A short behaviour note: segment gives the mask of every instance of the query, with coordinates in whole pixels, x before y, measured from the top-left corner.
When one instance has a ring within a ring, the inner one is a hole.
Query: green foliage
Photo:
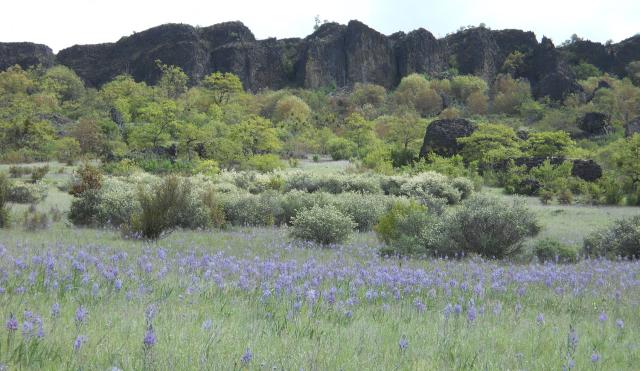
[[[5,173],[0,173],[0,228],[8,227],[9,223],[9,208],[7,204],[9,201],[9,197],[10,185],[9,180]]]
[[[430,246],[425,236],[429,234],[429,231],[436,222],[433,215],[428,212],[427,208],[413,201],[411,202],[397,202],[390,208],[388,212],[381,216],[379,221],[374,229],[379,240],[387,245],[381,249],[381,255],[405,256],[426,254]]]
[[[579,260],[579,251],[577,247],[564,244],[557,240],[548,238],[537,241],[534,247],[534,252],[540,262],[574,263]]]
[[[518,113],[523,104],[531,100],[531,89],[528,81],[521,79],[515,79],[509,75],[498,75],[495,82],[494,87],[495,95],[493,101],[493,111],[497,113],[514,114]]]
[[[347,139],[338,137],[331,139],[327,142],[327,150],[333,160],[348,160],[355,156],[357,149],[357,145],[353,142]]]
[[[74,138],[70,137],[65,137],[60,139],[55,142],[55,149],[57,156],[58,161],[63,162],[69,164],[73,164],[74,161],[78,159],[81,151],[80,143]]]
[[[614,222],[612,226],[592,233],[585,239],[583,249],[586,254],[593,257],[605,257],[613,259],[617,257],[640,258],[640,216],[624,219],[620,219]]]
[[[101,201],[100,191],[96,189],[87,189],[87,190],[76,196],[72,201],[68,215],[69,220],[75,225],[80,226],[92,226],[97,224],[97,216]]]
[[[503,125],[491,124],[480,125],[470,136],[459,138],[458,141],[463,147],[461,153],[462,157],[468,162],[478,161],[480,164],[487,165],[494,164],[500,161],[511,158],[516,158],[522,155],[521,148],[521,141],[512,128]]]
[[[403,78],[397,88],[394,94],[394,100],[397,106],[404,106],[414,110],[423,116],[430,116],[436,114],[442,110],[442,99],[436,91],[430,87],[429,83],[422,75],[416,74],[412,74]]]
[[[377,222],[381,215],[386,211],[387,205],[387,197],[380,195],[349,193],[341,193],[333,198],[331,202],[336,208],[344,214],[350,216],[356,224],[355,228],[361,232],[370,231]]]
[[[85,163],[74,172],[74,175],[71,181],[71,185],[69,193],[74,196],[78,196],[88,190],[98,190],[101,188],[103,177],[99,169],[89,163]]]
[[[571,67],[575,75],[577,80],[585,80],[591,77],[597,77],[602,75],[602,73],[597,67],[593,65],[583,61],[576,65]]]
[[[231,73],[215,72],[205,77],[202,81],[202,85],[212,93],[215,102],[219,105],[228,103],[230,98],[243,91],[242,83],[238,77]]]
[[[278,156],[273,154],[259,154],[257,155],[253,155],[248,158],[245,163],[246,168],[263,172],[268,172],[284,168],[285,166]]]
[[[41,89],[45,92],[51,93],[53,94],[63,101],[78,100],[84,93],[84,85],[82,81],[73,70],[65,66],[58,65],[48,69],[43,77]]]
[[[451,78],[451,91],[456,99],[460,102],[466,102],[470,96],[474,93],[479,93],[484,94],[488,91],[488,87],[486,82],[481,78],[477,76],[469,75],[460,75]]]
[[[187,91],[187,84],[189,79],[187,75],[180,67],[174,66],[170,66],[163,64],[160,60],[156,60],[155,62],[157,66],[161,71],[161,76],[158,82],[158,86],[163,93],[168,97],[172,99],[176,99],[182,95]]]
[[[636,60],[638,61],[633,61],[629,63],[626,69],[629,77],[633,82],[635,85],[640,86],[640,60]]]
[[[488,258],[499,259],[515,255],[521,251],[522,244],[526,238],[535,236],[539,232],[540,227],[534,214],[525,207],[524,203],[515,201],[511,204],[494,198],[476,196],[462,202],[460,206],[447,214],[443,221],[441,239],[439,246],[438,253],[445,254],[450,254],[462,252],[466,254],[475,253]]]
[[[351,217],[340,212],[335,206],[330,205],[322,206],[316,205],[311,208],[302,210],[298,212],[291,222],[292,225],[290,235],[296,239],[316,242],[323,245],[328,245],[342,243],[350,236],[356,224]]]
[[[259,195],[249,194],[227,194],[220,197],[222,202],[225,214],[225,219],[233,225],[242,226],[267,226],[274,225],[282,213],[278,195],[273,192],[266,192]]]
[[[6,197],[9,202],[24,204],[36,204],[43,200],[47,197],[47,186],[41,183],[35,183],[15,182],[9,186],[9,191]]]
[[[554,132],[541,132],[531,133],[525,143],[525,151],[528,156],[539,157],[561,157],[566,155],[571,150],[575,143],[570,137],[568,133],[563,131],[558,131]]]

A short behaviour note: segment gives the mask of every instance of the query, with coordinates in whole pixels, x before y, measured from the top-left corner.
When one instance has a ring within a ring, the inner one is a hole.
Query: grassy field
[[[224,231],[178,231],[156,243],[124,240],[117,231],[76,228],[61,220],[42,232],[26,232],[18,225],[0,233],[0,369],[186,369],[362,370],[367,369],[435,370],[450,369],[516,370],[578,369],[636,370],[640,360],[640,262],[586,260],[574,265],[515,264],[478,260],[413,260],[381,259],[377,254],[378,243],[373,233],[359,233],[347,244],[331,249],[290,241],[286,228],[235,228]],[[543,234],[579,244],[585,234],[622,216],[640,213],[639,208],[560,206],[542,206],[537,199],[524,199],[543,222]],[[48,198],[37,207],[67,209],[70,197],[55,187],[67,177],[54,172],[46,177],[51,189]],[[483,190],[504,197],[499,189]],[[300,166],[322,166],[311,162]]]

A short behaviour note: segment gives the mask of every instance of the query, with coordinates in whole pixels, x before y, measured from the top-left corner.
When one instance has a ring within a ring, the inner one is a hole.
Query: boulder
[[[577,159],[573,161],[571,175],[577,177],[586,181],[592,182],[602,177],[603,172],[599,164],[592,160],[587,160]]]
[[[420,151],[420,157],[425,157],[428,153],[432,152],[442,156],[452,156],[458,153],[461,149],[461,145],[457,142],[458,138],[466,137],[472,134],[477,128],[476,124],[465,119],[458,118],[456,119],[443,119],[434,121],[427,127],[422,147]]]
[[[588,136],[606,135],[612,132],[613,128],[610,123],[610,117],[604,113],[596,112],[588,112],[578,119],[577,125],[579,129],[585,132]]]
[[[639,116],[625,124],[625,135],[626,137],[630,137],[635,134],[640,134],[640,116]]]

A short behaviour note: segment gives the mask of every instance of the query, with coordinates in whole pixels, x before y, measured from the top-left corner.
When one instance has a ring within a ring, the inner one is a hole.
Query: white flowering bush
[[[37,203],[45,199],[47,195],[47,185],[41,182],[34,183],[16,182],[10,183],[7,197],[7,201],[11,202],[25,204],[32,203]]]
[[[446,199],[448,204],[456,204],[461,200],[462,194],[459,190],[453,187],[447,177],[441,174],[433,172],[425,172],[408,179],[405,183],[400,186],[400,194],[411,197],[418,198],[429,196]]]
[[[331,202],[336,208],[344,214],[351,216],[356,225],[356,230],[363,232],[372,230],[373,226],[377,223],[379,219],[386,211],[390,204],[389,198],[381,195],[362,194],[349,192],[340,194],[334,196]]]
[[[327,245],[341,243],[347,240],[357,225],[350,216],[340,212],[334,205],[326,205],[324,206],[316,205],[311,208],[299,211],[296,216],[292,219],[292,226],[290,236],[296,239],[315,242],[323,245]]]
[[[137,186],[118,178],[107,178],[103,183],[99,192],[100,200],[96,213],[96,220],[99,225],[111,225],[117,227],[130,221],[132,215],[141,208],[137,196]]]

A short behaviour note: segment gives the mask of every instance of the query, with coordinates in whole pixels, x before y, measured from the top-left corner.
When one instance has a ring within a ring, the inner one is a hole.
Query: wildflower
[[[54,317],[54,318],[59,316],[60,311],[60,307],[59,303],[54,303],[51,308],[51,316]]]
[[[454,309],[455,314],[458,315],[462,313],[462,306],[459,304],[455,304]]]
[[[624,327],[624,321],[621,319],[617,319],[616,322],[616,327],[620,328],[618,329],[623,329]]]
[[[417,310],[419,313],[423,313],[425,311],[426,307],[426,305],[419,300],[417,298],[414,302],[414,306],[415,305]]]
[[[81,304],[81,306],[77,308],[75,315],[75,319],[78,324],[81,324],[85,322],[88,312]]]
[[[24,320],[22,326],[22,333],[23,337],[28,338],[29,338],[32,336],[33,330],[33,324],[31,321],[27,320]]]
[[[147,330],[144,337],[143,342],[145,348],[150,348],[154,346],[156,342],[156,336],[152,326],[150,325]]]
[[[469,322],[474,322],[477,316],[476,308],[473,306],[472,306],[468,309],[467,318]]]
[[[208,319],[204,321],[202,325],[202,329],[207,331],[211,329],[212,325],[212,320],[210,319]]]
[[[10,314],[10,316],[6,323],[6,327],[8,331],[13,332],[17,331],[18,327],[18,322],[14,315],[12,314]]]
[[[604,311],[600,313],[599,317],[599,321],[602,323],[606,322],[608,318],[607,314]]]
[[[539,313],[536,319],[537,324],[540,325],[544,324],[544,315],[541,313]]]
[[[76,351],[79,351],[82,346],[87,340],[87,336],[83,335],[78,335],[75,340],[73,345],[73,349]]]
[[[408,347],[409,343],[405,336],[403,335],[400,339],[398,344],[399,344],[400,351],[405,351]]]
[[[253,355],[250,349],[248,347],[243,355],[242,354],[241,361],[243,363],[248,363],[252,360],[253,356]]]
[[[593,363],[597,363],[600,359],[600,355],[598,353],[594,352],[591,356],[591,360]]]
[[[116,291],[117,291],[121,290],[122,286],[122,280],[118,279],[117,278],[114,282],[114,287]]]
[[[569,332],[567,341],[569,349],[571,353],[574,353],[578,345],[579,338],[575,330],[571,327]]]

